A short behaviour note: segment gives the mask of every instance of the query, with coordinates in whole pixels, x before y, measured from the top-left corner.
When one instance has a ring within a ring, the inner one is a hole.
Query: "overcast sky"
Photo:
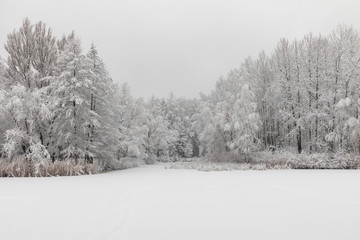
[[[88,50],[91,42],[95,43],[115,82],[128,82],[135,96],[148,97],[152,95],[166,97],[171,92],[178,96],[197,97],[199,92],[207,93],[213,88],[216,81],[221,75],[225,75],[232,69],[239,66],[247,56],[257,56],[261,50],[271,53],[279,38],[298,39],[309,32],[328,34],[339,24],[348,24],[360,30],[360,0],[354,0],[236,0],[118,0],[77,0],[23,0],[0,0],[0,56],[7,57],[3,47],[8,33],[20,27],[24,18],[28,17],[32,23],[42,20],[53,29],[53,34],[59,37],[74,30],[82,40],[84,50]]]

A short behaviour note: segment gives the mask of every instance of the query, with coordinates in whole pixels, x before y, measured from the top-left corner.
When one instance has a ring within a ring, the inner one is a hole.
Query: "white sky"
[[[54,35],[61,37],[63,33],[69,34],[73,29],[83,42],[83,49],[87,51],[91,42],[95,43],[115,82],[129,82],[134,96],[149,97],[153,95],[165,97],[172,91],[176,96],[197,97],[199,92],[207,93],[213,88],[217,79],[239,65],[248,55],[255,56],[263,49],[269,53],[275,46],[279,38],[298,39],[309,32],[328,34],[339,24],[350,24],[356,29],[360,29],[360,0],[233,0],[99,0],[95,1],[87,0],[0,0],[0,56],[7,58],[3,45],[6,41],[7,34],[20,27],[24,18],[28,17],[32,23],[42,20],[53,29]]]

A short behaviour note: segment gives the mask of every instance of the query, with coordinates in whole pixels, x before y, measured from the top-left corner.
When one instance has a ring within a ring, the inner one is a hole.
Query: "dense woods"
[[[29,20],[25,19],[21,28],[9,34],[5,48],[8,53],[7,60],[1,62],[1,107],[0,140],[2,158],[9,161],[21,155],[29,162],[71,161],[74,165],[95,163],[103,168],[121,168],[121,159],[132,159],[136,162],[172,161],[181,158],[188,158],[196,154],[196,135],[191,127],[191,117],[197,110],[197,101],[177,98],[171,96],[167,99],[152,98],[148,101],[133,98],[127,84],[116,85],[111,78],[94,44],[84,53],[79,39],[74,32],[59,39],[54,37],[51,30],[43,23],[31,24]]]
[[[339,26],[328,36],[308,34],[303,39],[290,42],[284,38],[280,40],[271,55],[260,53],[257,59],[247,58],[239,68],[230,72],[227,77],[219,80],[216,85],[215,89],[211,94],[202,96],[202,108],[201,113],[198,117],[200,124],[198,128],[202,145],[204,149],[241,152],[245,154],[256,149],[284,149],[300,153],[348,152],[359,153],[359,105],[360,41],[358,32],[347,26]],[[209,141],[209,136],[217,140]]]
[[[325,153],[349,153],[358,154],[360,150],[360,122],[359,118],[360,98],[360,40],[358,32],[347,26],[340,26],[327,36],[308,34],[303,39],[291,41],[282,38],[269,56],[263,52],[255,59],[249,58],[225,77],[219,79],[213,91],[208,94],[201,94],[200,99],[190,99],[178,98],[171,94],[165,99],[153,97],[147,100],[134,98],[127,83],[117,84],[112,79],[94,44],[87,51],[83,51],[80,40],[74,32],[59,39],[52,35],[51,29],[41,22],[33,24],[26,18],[22,26],[8,35],[5,47],[8,54],[7,59],[0,61],[0,134],[1,156],[4,161],[10,162],[21,156],[28,162],[46,164],[58,162],[70,162],[75,165],[82,164],[95,164],[102,169],[123,168],[124,161],[136,164],[175,161],[186,158],[201,157],[219,161],[251,161],[253,153],[265,150],[276,151],[283,150],[302,154]]]

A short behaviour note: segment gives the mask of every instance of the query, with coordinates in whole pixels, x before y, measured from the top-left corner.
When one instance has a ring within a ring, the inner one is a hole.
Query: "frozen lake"
[[[302,239],[355,239],[360,239],[359,219],[360,215],[360,171],[348,170],[279,170],[257,171],[205,172],[186,170],[164,169],[164,165],[156,165],[89,176],[48,178],[12,178],[0,179],[0,238],[8,240],[13,239],[60,239],[111,239],[166,240],[253,239]]]

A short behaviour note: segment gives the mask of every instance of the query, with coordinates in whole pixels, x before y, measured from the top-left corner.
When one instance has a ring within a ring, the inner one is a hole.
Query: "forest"
[[[257,58],[247,58],[239,66],[217,81],[213,91],[207,94],[202,94],[196,99],[179,98],[170,93],[168,98],[153,97],[146,99],[133,97],[128,84],[119,79],[113,80],[94,43],[87,51],[82,49],[80,38],[73,32],[60,38],[53,36],[51,28],[42,22],[33,24],[26,18],[21,27],[8,34],[5,49],[8,55],[0,60],[0,176],[46,176],[84,174],[131,167],[159,162],[182,162],[200,158],[210,162],[225,162],[237,164],[248,164],[263,163],[266,167],[283,165],[292,168],[360,168],[360,90],[360,33],[349,26],[340,25],[331,34],[324,36],[310,33],[299,40],[280,39],[271,53],[261,52]]]

